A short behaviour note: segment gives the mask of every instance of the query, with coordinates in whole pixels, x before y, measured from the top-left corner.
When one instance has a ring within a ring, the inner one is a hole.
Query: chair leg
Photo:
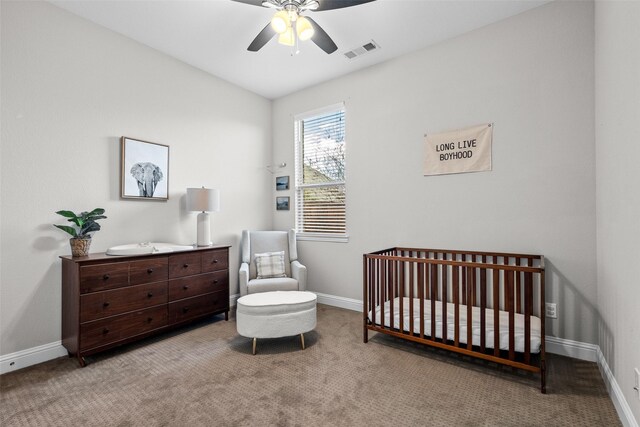
[[[252,348],[252,352],[254,356],[256,353],[256,346],[257,338],[253,338]]]
[[[301,342],[301,346],[304,351],[305,347],[304,336],[301,332],[300,336]]]

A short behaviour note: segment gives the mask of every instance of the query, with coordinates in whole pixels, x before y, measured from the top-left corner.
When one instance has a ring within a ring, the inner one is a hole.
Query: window
[[[343,103],[297,116],[295,120],[296,150],[296,188],[296,229],[302,239],[341,241],[347,241],[346,222],[345,164],[345,112]]]

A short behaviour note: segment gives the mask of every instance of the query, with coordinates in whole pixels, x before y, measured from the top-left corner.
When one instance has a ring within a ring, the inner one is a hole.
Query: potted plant
[[[69,220],[75,226],[59,225],[53,225],[71,235],[70,244],[73,257],[87,256],[91,242],[91,233],[99,231],[101,227],[96,220],[107,218],[104,214],[105,210],[101,208],[97,208],[89,212],[82,212],[76,215],[73,211],[62,210],[55,212]]]

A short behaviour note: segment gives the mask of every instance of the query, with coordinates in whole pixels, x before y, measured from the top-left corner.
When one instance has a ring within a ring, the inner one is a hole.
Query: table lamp
[[[208,246],[212,245],[210,230],[210,220],[208,212],[216,212],[220,210],[220,199],[219,190],[215,189],[208,189],[203,187],[201,188],[187,188],[187,211],[200,212],[197,217],[197,246]]]

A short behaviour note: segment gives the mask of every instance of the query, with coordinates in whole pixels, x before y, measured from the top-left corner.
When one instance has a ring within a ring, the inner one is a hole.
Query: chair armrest
[[[298,261],[291,262],[291,268],[292,278],[298,280],[298,291],[305,291],[307,287],[307,268]]]
[[[247,294],[247,287],[249,279],[249,265],[250,264],[242,262],[239,271],[239,286],[240,296],[248,295]]]

